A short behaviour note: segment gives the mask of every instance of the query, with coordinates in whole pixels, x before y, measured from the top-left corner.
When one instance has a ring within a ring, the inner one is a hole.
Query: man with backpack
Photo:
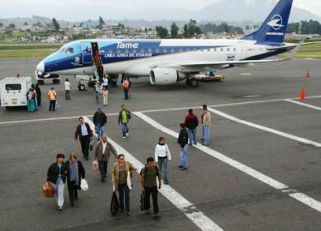
[[[121,111],[119,113],[118,119],[118,123],[121,127],[122,131],[123,139],[125,139],[127,138],[129,134],[129,130],[128,125],[129,121],[131,118],[131,114],[129,110],[127,109],[125,105],[122,105],[121,107]]]
[[[159,214],[158,199],[158,189],[161,189],[161,175],[158,168],[155,163],[153,157],[149,157],[147,160],[147,164],[144,166],[146,167],[141,170],[141,180],[142,190],[144,194],[144,208],[142,209],[146,210],[146,214],[149,214],[150,204],[150,195],[152,195],[153,207],[153,214],[154,218],[155,218],[159,217],[158,212]],[[157,179],[158,177],[159,186],[157,187]]]
[[[185,123],[181,123],[180,126],[180,131],[178,139],[179,150],[180,154],[180,163],[179,168],[184,171],[188,169],[188,133],[186,129]]]

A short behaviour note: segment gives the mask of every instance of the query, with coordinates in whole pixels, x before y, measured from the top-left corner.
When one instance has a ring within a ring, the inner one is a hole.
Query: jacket
[[[93,123],[97,126],[98,124],[102,126],[106,124],[107,122],[107,117],[105,113],[103,112],[99,112],[97,111],[94,115],[93,119]]]
[[[113,146],[108,142],[104,153],[103,152],[103,148],[102,141],[99,141],[96,145],[94,153],[95,157],[98,161],[108,161],[110,157],[111,153],[117,158],[117,152]]]
[[[80,183],[81,179],[84,179],[85,177],[85,170],[83,165],[81,161],[77,160],[78,164],[78,168],[79,182],[78,188],[80,189]],[[67,185],[70,186],[71,186],[70,176],[70,172],[69,167],[70,162],[69,160],[66,162],[65,163],[67,171]]]
[[[118,191],[119,173],[119,162],[117,162],[119,161],[115,162],[113,167],[112,174],[112,181],[115,187],[115,190]],[[128,178],[128,174],[129,170],[130,172],[134,170],[135,170],[135,169],[131,163],[127,161],[125,161],[126,175]],[[131,176],[132,178],[132,173]]]
[[[210,126],[212,121],[212,120],[210,112],[207,111],[207,112],[202,115],[202,120],[203,126]]]
[[[131,112],[129,110],[125,109],[124,110],[122,110],[119,112],[118,119],[118,124],[121,124],[122,122],[122,112],[125,110],[127,115],[127,121],[128,123],[131,118]]]
[[[187,128],[191,129],[195,129],[198,125],[198,120],[197,116],[193,113],[189,113],[185,118],[185,123]]]
[[[188,142],[188,133],[186,129],[184,128],[185,129],[181,129],[179,134],[178,141],[177,141],[179,145],[183,148]]]
[[[52,164],[51,164],[47,172],[47,181],[49,182],[53,182],[51,183],[56,184],[57,180],[58,180],[59,170],[58,163],[56,162]],[[66,182],[67,170],[66,165],[64,162],[61,167],[61,177],[64,183]]]
[[[74,134],[76,141],[81,135],[81,125],[80,124],[76,127],[75,136]],[[87,131],[90,137],[94,134],[93,133],[88,123],[85,122],[85,126],[87,127]]]

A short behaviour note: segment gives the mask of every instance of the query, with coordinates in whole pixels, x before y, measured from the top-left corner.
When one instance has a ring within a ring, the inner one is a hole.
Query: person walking
[[[204,142],[203,144],[206,146],[208,146],[210,143],[210,128],[212,121],[211,113],[207,110],[207,105],[204,104],[203,107],[203,111],[201,117],[202,127]]]
[[[188,129],[189,143],[190,145],[195,144],[193,145],[197,145],[197,138],[196,129],[198,126],[199,122],[197,116],[193,113],[193,109],[189,109],[188,111],[188,115],[185,116],[185,124]]]
[[[70,83],[68,78],[67,78],[64,83],[65,89],[65,100],[71,100],[71,94],[70,96],[71,90],[71,83]]]
[[[79,124],[76,128],[75,134],[74,136],[76,141],[79,138],[83,155],[83,157],[86,159],[84,160],[88,160],[89,156],[89,148],[90,140],[92,136],[93,135],[89,125],[87,122],[84,122],[84,118],[83,117],[79,117]]]
[[[38,107],[41,106],[41,99],[42,95],[41,88],[40,89],[39,84],[36,84],[35,90],[36,92],[37,103]]]
[[[129,121],[131,118],[131,114],[129,110],[127,109],[125,105],[122,105],[119,114],[118,119],[118,123],[121,127],[122,131],[123,139],[126,139],[129,135],[129,129],[128,125]]]
[[[106,87],[108,91],[108,87],[109,81],[107,76],[104,76],[103,79],[103,83],[102,84],[103,88]]]
[[[95,113],[93,118],[93,122],[95,126],[95,130],[97,135],[98,140],[100,140],[102,135],[104,134],[105,129],[104,127],[107,122],[107,117],[105,113],[100,109],[102,108],[98,108],[98,109]]]
[[[31,87],[27,93],[26,98],[27,96],[27,102],[28,112],[34,112],[36,110],[34,101],[35,95],[34,91]]]
[[[130,213],[130,195],[129,197],[130,190],[132,186],[131,182],[132,181],[128,182],[128,177],[132,178],[133,174],[134,173],[132,172],[136,170],[131,163],[125,160],[125,156],[123,154],[119,154],[118,159],[115,163],[113,167],[112,174],[113,190],[119,192],[119,198],[120,206],[122,213],[126,208],[126,212],[127,216],[130,216],[129,211]]]
[[[103,106],[107,106],[108,104],[108,97],[109,93],[108,86],[106,86],[108,87],[104,86],[102,91],[103,99]]]
[[[181,123],[180,126],[180,131],[178,139],[179,150],[180,154],[180,163],[179,168],[181,168],[181,170],[187,170],[188,168],[188,133],[186,129],[185,123]]]
[[[31,88],[33,92],[33,100],[35,111],[38,111],[37,95],[36,89],[34,83],[33,85],[32,83]]]
[[[50,166],[47,172],[47,182],[52,184],[52,185],[55,189],[56,203],[57,201],[58,210],[61,211],[63,210],[64,200],[64,185],[66,181],[67,171],[66,164],[65,166],[64,159],[64,154],[60,153],[56,155],[56,162],[50,165]]]
[[[100,85],[98,79],[94,86],[94,93],[96,100],[96,104],[99,104],[99,99],[100,89]]]
[[[108,138],[106,134],[103,134],[101,140],[96,145],[94,153],[94,159],[97,160],[99,165],[98,165],[102,182],[105,182],[105,179],[107,175],[107,171],[108,161],[110,157],[111,154],[113,154],[116,159],[117,157],[117,152],[116,150],[111,143],[108,142]]]
[[[153,157],[149,157],[148,159],[147,157],[147,163],[145,166],[141,171],[141,182],[142,190],[144,194],[144,202],[146,213],[147,214],[149,214],[150,206],[150,195],[152,195],[153,209],[153,214],[154,218],[157,218],[159,213],[158,198],[158,189],[161,189],[161,180],[162,178],[158,168],[155,164],[154,159]],[[157,177],[159,184],[157,188]]]
[[[49,111],[55,111],[56,104],[56,100],[57,94],[55,90],[54,91],[54,87],[50,87],[52,88],[48,91],[49,107]]]
[[[122,85],[123,90],[124,92],[124,96],[125,100],[128,100],[129,98],[129,86],[130,84],[128,79],[126,78],[124,78]]]
[[[171,154],[168,146],[165,142],[165,138],[164,137],[160,137],[159,139],[159,143],[156,145],[155,150],[155,160],[158,165],[158,167],[162,174],[164,179],[164,184],[169,184],[168,177],[168,161],[172,160],[171,159]]]
[[[81,179],[85,179],[85,170],[81,161],[77,160],[77,156],[75,152],[72,152],[70,156],[68,161],[66,162],[67,174],[67,183],[69,195],[69,199],[71,207],[75,206],[74,205],[74,201],[79,199],[78,198],[78,190],[80,190],[80,187]]]

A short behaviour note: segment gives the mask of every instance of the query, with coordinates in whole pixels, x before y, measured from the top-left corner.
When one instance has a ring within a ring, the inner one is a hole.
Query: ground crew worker
[[[65,85],[65,99],[67,100],[71,100],[70,92],[71,90],[71,85],[68,78],[65,80],[64,87]]]
[[[188,111],[188,115],[186,115],[185,120],[185,124],[188,129],[189,143],[190,145],[195,144],[193,145],[197,145],[197,140],[196,129],[198,125],[198,120],[197,116],[193,113],[193,109],[189,109]]]
[[[122,86],[124,93],[124,97],[127,101],[129,98],[129,80],[125,78],[123,81]]]
[[[56,104],[56,100],[57,94],[55,90],[54,91],[54,87],[51,87],[51,88],[48,93],[49,105],[49,111],[55,111]]]

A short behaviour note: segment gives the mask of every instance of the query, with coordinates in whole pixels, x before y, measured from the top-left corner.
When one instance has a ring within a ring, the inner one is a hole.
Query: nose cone
[[[45,73],[45,65],[43,59],[37,66],[36,68],[38,73],[41,72],[41,73]]]

